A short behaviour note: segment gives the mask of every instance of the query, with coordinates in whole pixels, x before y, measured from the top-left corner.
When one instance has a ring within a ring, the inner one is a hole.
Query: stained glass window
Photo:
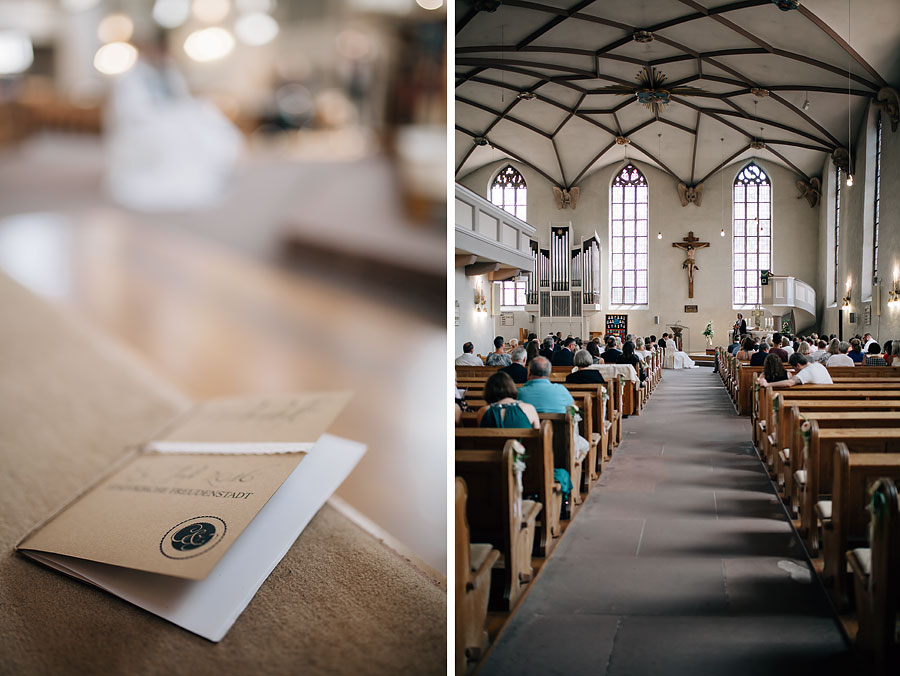
[[[752,307],[761,303],[760,270],[771,270],[772,256],[772,235],[771,182],[766,173],[756,163],[750,163],[738,174],[733,187],[733,303],[735,307]]]
[[[611,264],[610,301],[612,305],[646,305],[650,302],[648,296],[649,240],[649,191],[646,179],[636,167],[629,163],[619,173],[613,181],[610,191],[610,238]]]
[[[523,221],[526,221],[526,203],[527,189],[525,181],[521,174],[511,165],[507,166],[499,172],[492,183],[490,193],[490,201],[494,204]]]

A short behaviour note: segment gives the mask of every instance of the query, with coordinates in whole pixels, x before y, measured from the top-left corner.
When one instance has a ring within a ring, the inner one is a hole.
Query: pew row
[[[866,541],[869,519],[866,511],[868,490],[879,478],[886,477],[894,481],[900,480],[900,453],[853,453],[846,443],[840,442],[835,445],[833,456],[834,475],[831,498],[818,501],[815,506],[816,515],[822,527],[823,557],[824,564],[823,581],[832,586],[832,594],[837,608],[846,608],[848,604],[847,592],[849,580],[846,570],[846,553],[852,546],[856,546]]]
[[[794,461],[791,460],[795,453],[803,454],[807,443],[802,428],[804,422],[816,421],[820,429],[827,428],[900,428],[900,406],[891,406],[891,410],[873,410],[871,403],[865,410],[851,411],[842,406],[840,410],[820,410],[812,404],[799,401],[791,403],[792,415],[788,419],[792,428],[785,427],[785,435],[788,440],[787,445],[778,453],[775,472],[778,483],[788,501],[792,515],[797,512],[797,496],[793,488],[792,478]]]
[[[746,415],[750,413],[754,382],[762,372],[762,367],[753,367],[746,363],[741,363],[734,359],[736,363],[733,367],[736,372],[733,378],[732,386],[735,390],[732,397],[739,414]],[[831,367],[827,369],[833,380],[838,381],[845,379],[900,379],[900,367],[886,367]]]
[[[900,605],[900,515],[896,482],[888,478],[882,478],[874,483],[871,493],[871,522],[869,546],[854,549],[847,553],[846,557],[853,574],[855,595],[859,625],[856,643],[863,655],[870,656],[873,666],[872,676],[884,676],[900,672],[900,647],[897,642],[897,615]]]
[[[560,518],[562,503],[561,485],[553,479],[554,461],[553,430],[551,421],[543,421],[541,429],[487,428],[457,428],[455,438],[457,452],[468,450],[502,450],[508,441],[517,440],[522,445],[525,456],[525,469],[522,476],[523,496],[535,496],[535,500],[544,506],[537,523],[534,540],[534,556],[548,557],[560,533]]]
[[[817,553],[819,546],[815,508],[817,502],[830,492],[834,479],[834,450],[837,443],[844,442],[853,452],[864,453],[890,453],[900,451],[900,429],[847,428],[821,429],[816,420],[810,423],[810,436],[806,456],[793,474],[794,485],[797,492],[800,510],[801,534],[806,536],[811,550]]]
[[[507,611],[515,605],[527,583],[531,581],[533,574],[531,560],[536,519],[543,506],[539,503],[524,499],[514,467],[515,456],[525,450],[517,441],[508,441],[502,450],[457,451],[455,455],[456,474],[466,482],[468,489],[466,513],[472,540],[488,543],[499,550],[500,556],[492,569],[489,607]]]
[[[485,629],[485,621],[487,616],[492,569],[499,559],[501,553],[489,544],[471,544],[468,523],[466,516],[467,488],[464,479],[457,477],[455,483],[455,649],[456,674],[460,676],[481,659],[488,645],[488,635]]]
[[[785,447],[787,438],[783,431],[792,429],[794,410],[789,404],[795,400],[844,402],[845,401],[889,401],[900,400],[900,381],[892,384],[860,389],[855,384],[811,385],[804,385],[787,388],[759,388],[767,391],[761,401],[765,402],[765,408],[761,413],[765,419],[765,433],[760,440],[762,447],[761,455],[766,458],[767,463],[770,468],[774,466],[778,452]]]

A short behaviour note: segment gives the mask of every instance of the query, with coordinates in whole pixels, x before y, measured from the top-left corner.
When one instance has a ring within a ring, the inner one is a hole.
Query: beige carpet
[[[130,354],[47,305],[5,277],[0,277],[0,464],[0,673],[7,674],[344,674],[446,674],[446,596],[439,584],[333,509],[325,506],[297,541],[220,644],[208,642],[104,592],[27,560],[13,552],[14,543],[31,527],[66,502],[124,452],[127,445],[145,440],[191,402],[152,375]]]

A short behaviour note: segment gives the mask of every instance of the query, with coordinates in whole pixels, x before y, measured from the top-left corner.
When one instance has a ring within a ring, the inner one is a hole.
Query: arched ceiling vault
[[[529,166],[556,185],[569,189],[598,168],[629,158],[650,162],[689,187],[700,184],[732,161],[761,156],[786,167],[806,180],[820,173],[824,157],[851,143],[869,101],[900,78],[900,3],[895,0],[855,0],[850,8],[849,0],[741,0],[708,7],[694,0],[458,0],[456,35],[456,170],[458,177],[499,159],[511,158]],[[797,7],[782,11],[776,3]]]

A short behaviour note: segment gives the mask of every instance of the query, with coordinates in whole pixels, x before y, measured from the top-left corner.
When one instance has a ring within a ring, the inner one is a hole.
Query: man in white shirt
[[[864,354],[868,353],[868,349],[871,344],[876,342],[870,333],[865,333],[863,337],[863,346],[862,350]]]
[[[839,344],[839,353],[830,356],[825,363],[826,367],[839,366],[855,366],[855,362],[846,354],[849,350],[850,346],[848,342],[844,341]]]
[[[795,353],[789,360],[790,365],[795,368],[795,374],[786,380],[770,383],[763,377],[758,378],[758,382],[761,387],[770,385],[774,388],[792,387],[796,385],[811,384],[833,384],[832,379],[825,366],[817,362],[810,362],[802,355]]]
[[[473,354],[474,350],[474,346],[472,342],[466,342],[463,346],[463,353],[455,359],[455,365],[468,366],[483,366],[484,364],[480,358]]]

